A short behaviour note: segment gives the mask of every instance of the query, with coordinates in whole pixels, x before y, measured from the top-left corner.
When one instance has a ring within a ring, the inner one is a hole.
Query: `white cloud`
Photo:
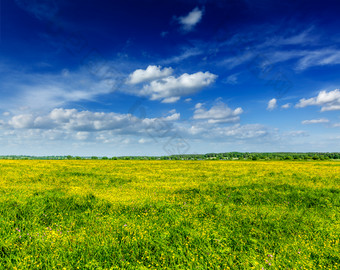
[[[136,84],[141,83],[146,81],[150,81],[166,77],[171,75],[173,72],[172,68],[163,68],[160,66],[149,65],[145,70],[141,69],[138,69],[134,71],[134,72],[130,74],[127,82],[130,84]]]
[[[84,140],[88,139],[89,135],[89,133],[87,132],[77,132],[76,135],[76,139],[80,140]]]
[[[312,50],[278,50],[272,51],[270,50],[266,52],[265,51],[266,57],[271,64],[288,61],[294,59],[296,59],[295,69],[298,71],[303,71],[309,68],[316,66],[322,66],[340,64],[340,50],[333,49],[329,48],[322,48],[324,49]],[[244,53],[244,55],[239,58],[244,57],[248,54]]]
[[[284,37],[279,38],[279,40],[275,39],[276,38],[272,39],[272,43],[274,43],[277,45],[304,45],[309,42],[315,42],[318,38],[314,36],[311,36],[310,33],[311,32],[313,28],[312,27],[300,33],[293,36],[287,37],[286,38]]]
[[[263,126],[262,125],[254,124],[250,124],[244,125],[236,124],[235,126],[228,128],[229,127],[221,128],[220,130],[222,135],[230,137],[234,137],[236,139],[249,139],[259,137],[261,137],[267,134],[267,132]]]
[[[201,122],[190,124],[191,125],[180,126],[179,129],[185,136],[193,138],[201,139],[203,138],[207,140],[212,139],[216,139],[225,141],[226,140],[249,140],[267,135],[269,133],[264,126],[257,124],[249,124],[245,125],[235,124],[231,126],[226,126],[216,125],[216,123],[208,123],[199,121]]]
[[[197,48],[184,48],[183,52],[181,54],[171,57],[167,59],[162,60],[161,63],[165,64],[178,63],[182,61],[191,57],[200,55],[204,53],[205,52]]]
[[[182,27],[185,31],[189,31],[193,30],[194,26],[202,19],[203,11],[197,7],[195,8],[185,16],[179,17],[178,20]]]
[[[175,111],[170,113],[172,114],[171,115],[164,118],[163,119],[167,121],[176,121],[180,119],[180,113],[176,113]]]
[[[340,123],[336,123],[332,125],[334,126],[332,127],[340,127]]]
[[[340,50],[330,49],[321,49],[323,50],[310,51],[306,52],[304,56],[298,61],[297,68],[298,70],[302,70],[315,66],[320,66],[329,65],[340,64]]]
[[[229,57],[225,59],[220,62],[221,65],[226,65],[231,69],[236,67],[247,62],[253,58],[255,54],[252,52],[245,52],[244,54],[235,56]]]
[[[230,109],[227,105],[221,102],[213,106],[208,110],[206,110],[203,106],[203,104],[199,103],[195,105],[195,109],[193,117],[193,119],[198,120],[207,120],[209,124],[210,123],[227,123],[236,122],[240,120],[240,119],[239,115],[243,113],[243,109],[239,107],[234,110]]]
[[[87,100],[93,101],[101,95],[109,94],[118,89],[121,74],[109,74],[109,78],[102,76],[99,77],[90,73],[83,68],[75,72],[68,71],[69,75],[65,76],[59,72],[55,74],[46,74],[32,73],[14,70],[8,66],[8,76],[0,82],[0,87],[10,93],[0,100],[0,107],[10,112],[17,111],[19,108],[26,111],[37,110],[49,110],[52,108],[64,106],[68,103]]]
[[[275,98],[271,99],[268,103],[267,110],[271,110],[270,111],[275,109],[277,106],[277,100]]]
[[[288,103],[281,106],[282,109],[287,109],[291,107],[291,105],[292,104]]]
[[[320,48],[320,45],[316,48],[306,49],[306,44],[322,45],[318,42],[322,39],[318,36],[311,34],[313,27],[292,36],[276,36],[270,29],[266,35],[273,37],[260,44],[256,44],[256,32],[248,34],[247,41],[253,41],[255,44],[243,52],[238,55],[227,58],[219,62],[220,64],[229,66],[229,68],[233,68],[251,60],[259,56],[264,59],[260,61],[267,62],[271,65],[276,63],[294,60],[295,62],[295,71],[303,71],[309,68],[317,66],[335,65],[340,63],[340,50],[333,47],[326,47]],[[229,40],[216,46],[219,48],[225,46],[238,46],[240,42],[239,38],[240,34],[235,34],[233,37],[228,39]],[[295,45],[296,49],[292,49],[290,45]],[[242,43],[242,37],[241,39],[241,45]]]
[[[305,120],[300,123],[305,124],[313,124],[324,123],[328,123],[329,121],[328,119],[324,118],[319,118],[321,119],[306,120]]]
[[[198,103],[195,105],[195,109],[200,109],[203,105],[203,103]]]
[[[190,98],[186,98],[185,101],[186,102],[188,103],[192,101],[192,99]]]
[[[282,134],[285,136],[292,137],[305,137],[309,136],[307,132],[302,130],[299,130],[295,131],[290,131]]]
[[[181,97],[168,97],[170,98],[166,98],[161,101],[163,103],[173,103],[177,102],[180,98]]]
[[[143,96],[148,96],[152,100],[162,100],[163,103],[169,103],[178,101],[182,96],[184,96],[196,93],[203,88],[212,84],[218,76],[209,72],[198,72],[193,74],[189,74],[185,73],[178,77],[170,76],[159,80],[155,80],[144,86],[142,90],[139,94]]]
[[[340,92],[339,88],[329,92],[325,91],[320,91],[318,95],[315,97],[308,99],[302,98],[304,99],[300,99],[299,103],[294,107],[298,108],[302,108],[308,106],[313,106],[313,105],[317,106],[321,106],[321,111],[327,111],[340,110]]]
[[[113,131],[119,134],[141,134],[147,130],[159,132],[163,132],[162,130],[171,128],[171,122],[179,120],[181,114],[174,112],[167,117],[159,118],[145,118],[141,119],[129,114],[109,113],[85,111],[79,111],[75,109],[67,109],[59,108],[51,111],[49,114],[45,115],[35,116],[31,114],[24,114],[13,116],[7,123],[10,128],[19,129],[41,129],[54,130],[75,131],[77,139],[85,138],[88,132],[109,131]]]
[[[24,114],[22,115],[13,116],[10,121],[9,119],[9,124],[15,128],[28,128],[34,125],[34,119],[33,115],[28,114]]]
[[[138,140],[138,143],[142,144],[146,143],[146,140],[143,138],[142,138]]]

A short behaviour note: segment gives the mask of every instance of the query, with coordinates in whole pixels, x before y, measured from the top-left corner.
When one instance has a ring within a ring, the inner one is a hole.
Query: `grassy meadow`
[[[0,269],[303,269],[340,269],[340,162],[332,161],[305,162],[275,161],[141,161],[119,160],[0,160]]]

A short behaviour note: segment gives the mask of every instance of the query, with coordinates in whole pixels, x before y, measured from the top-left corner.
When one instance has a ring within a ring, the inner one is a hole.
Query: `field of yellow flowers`
[[[0,269],[225,269],[340,269],[340,162],[230,161],[141,161],[119,160],[0,160]]]

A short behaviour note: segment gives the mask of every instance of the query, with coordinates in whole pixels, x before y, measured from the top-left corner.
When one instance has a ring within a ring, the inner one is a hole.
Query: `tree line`
[[[0,156],[0,159],[18,159],[25,160],[29,159],[34,160],[34,159],[45,160],[83,160],[87,159],[98,160],[158,160],[301,160],[340,160],[340,152],[327,153],[329,152],[308,152],[304,153],[298,152],[267,152],[263,153],[255,152],[227,152],[225,153],[218,153],[196,154],[171,155],[167,156],[115,156],[111,157],[101,156],[73,156],[69,155],[65,156],[34,156],[16,155],[12,155]]]

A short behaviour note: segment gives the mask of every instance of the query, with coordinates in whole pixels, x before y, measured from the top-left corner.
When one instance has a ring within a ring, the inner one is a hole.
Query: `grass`
[[[105,160],[40,161],[28,160],[22,161],[0,160],[0,269],[158,269],[162,268],[175,269],[340,269],[340,162],[256,162],[236,161],[232,162],[216,161],[123,161]]]

